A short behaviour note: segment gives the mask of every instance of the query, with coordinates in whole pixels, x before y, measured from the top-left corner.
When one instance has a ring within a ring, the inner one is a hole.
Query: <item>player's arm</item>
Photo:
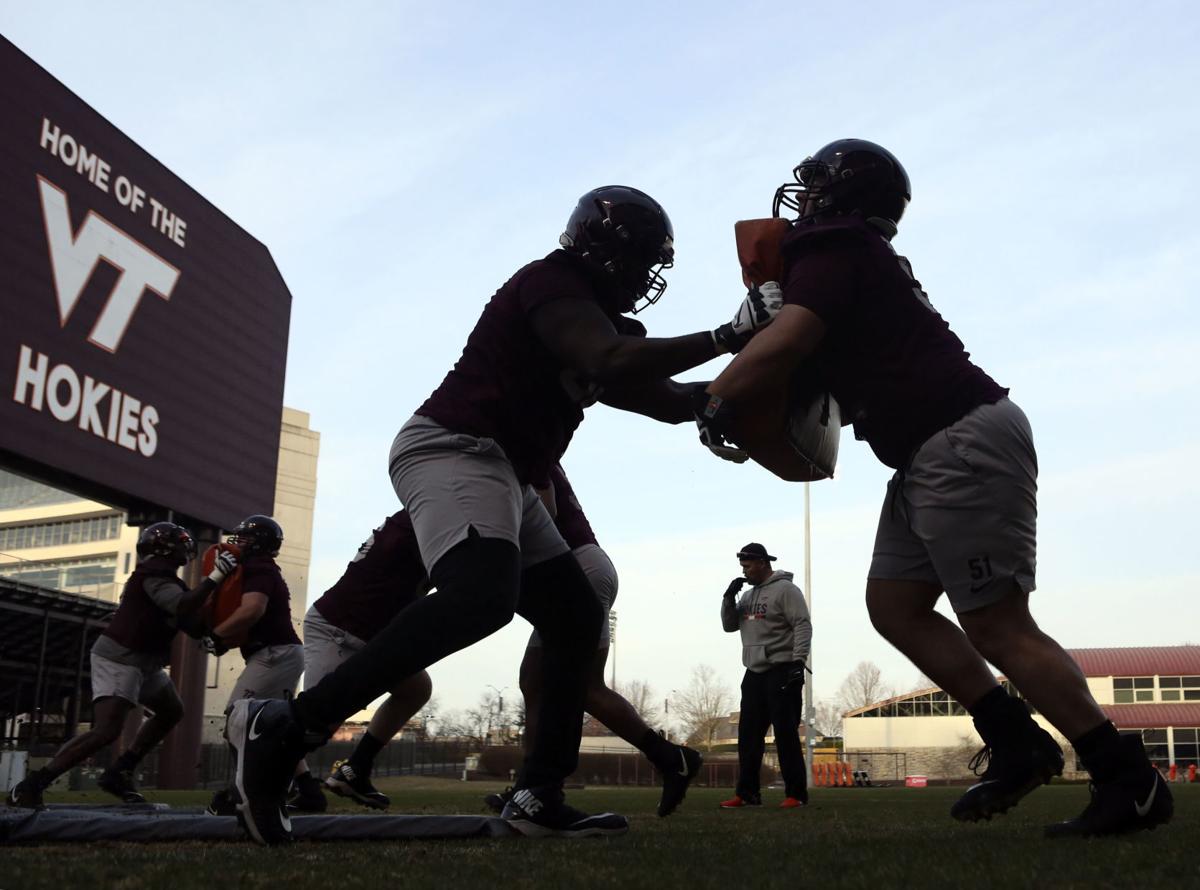
[[[771,325],[754,337],[740,353],[706,389],[709,394],[718,396],[729,402],[735,402],[759,390],[769,383],[793,372],[803,359],[813,353],[826,334],[826,325],[814,312],[801,306],[790,304],[783,307]]]
[[[581,372],[589,379],[606,386],[636,380],[667,378],[708,361],[718,355],[712,337],[706,332],[671,338],[646,338],[620,335],[598,305],[591,301],[573,297],[554,300],[539,307],[531,314],[531,322],[538,337],[563,364]]]
[[[266,593],[249,591],[243,593],[239,606],[228,618],[213,629],[214,636],[222,640],[236,638],[244,635],[258,622],[265,613],[268,603],[268,597]]]
[[[703,389],[707,383],[678,383],[670,379],[650,381],[632,385],[627,384],[605,387],[598,401],[611,407],[640,414],[665,423],[677,424],[693,420],[691,397],[697,387]]]
[[[535,484],[534,489],[548,512],[553,519],[557,516],[557,506],[555,490],[552,484],[548,484],[543,486]]]

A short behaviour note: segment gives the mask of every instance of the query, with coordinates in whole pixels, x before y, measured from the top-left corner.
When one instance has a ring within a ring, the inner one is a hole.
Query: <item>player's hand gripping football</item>
[[[748,453],[727,442],[726,437],[732,417],[730,408],[724,400],[697,388],[692,395],[692,405],[701,443],[713,453],[722,459],[737,463],[744,463],[748,458]]]
[[[223,550],[216,554],[212,569],[206,578],[218,585],[219,585],[230,575],[237,569],[238,563],[237,557],[233,553]]]
[[[732,321],[721,326],[711,332],[716,350],[718,354],[739,352],[757,331],[769,324],[779,312],[783,304],[783,297],[780,285],[776,282],[771,281],[751,287],[736,313]]]

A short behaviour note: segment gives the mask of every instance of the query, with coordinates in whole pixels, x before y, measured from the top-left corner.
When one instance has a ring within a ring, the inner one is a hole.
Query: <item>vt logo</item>
[[[110,352],[116,352],[144,292],[148,290],[164,300],[168,300],[181,272],[123,231],[93,211],[89,211],[78,232],[72,232],[66,193],[39,175],[39,188],[61,325],[65,326],[97,264],[102,259],[118,269],[120,274],[88,338],[91,343]]]

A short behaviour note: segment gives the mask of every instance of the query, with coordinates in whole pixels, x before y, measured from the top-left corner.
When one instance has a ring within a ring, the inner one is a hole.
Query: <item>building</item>
[[[25,584],[115,603],[135,564],[138,529],[125,524],[126,514],[117,508],[61,491],[0,470],[0,576]],[[285,531],[285,544],[277,560],[292,594],[293,620],[299,633],[306,604],[320,434],[309,427],[309,414],[285,406],[282,416],[273,515]],[[225,704],[243,664],[236,649],[220,658],[209,658],[204,711],[204,742],[220,741]]]
[[[1200,765],[1200,645],[1083,649],[1067,650],[1086,677],[1088,687],[1106,715],[1122,733],[1140,733],[1150,757],[1158,767]],[[921,774],[938,780],[968,777],[967,762],[982,743],[965,708],[942,690],[935,687],[912,691],[843,714],[843,730],[846,758],[855,766],[867,764],[875,776]],[[1034,718],[1055,736],[1067,755],[1065,777],[1083,777],[1083,771],[1071,748],[1036,711]]]

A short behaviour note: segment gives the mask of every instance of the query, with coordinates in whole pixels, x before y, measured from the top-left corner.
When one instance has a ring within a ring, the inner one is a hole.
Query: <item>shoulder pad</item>
[[[869,243],[870,239],[882,237],[877,231],[871,228],[865,220],[855,215],[847,215],[834,217],[818,222],[814,221],[795,225],[784,238],[781,244],[781,251],[790,259],[815,249],[830,247],[844,247]]]
[[[641,322],[625,316],[617,316],[614,320],[614,326],[619,334],[626,336],[641,337],[646,337],[648,331]]]

